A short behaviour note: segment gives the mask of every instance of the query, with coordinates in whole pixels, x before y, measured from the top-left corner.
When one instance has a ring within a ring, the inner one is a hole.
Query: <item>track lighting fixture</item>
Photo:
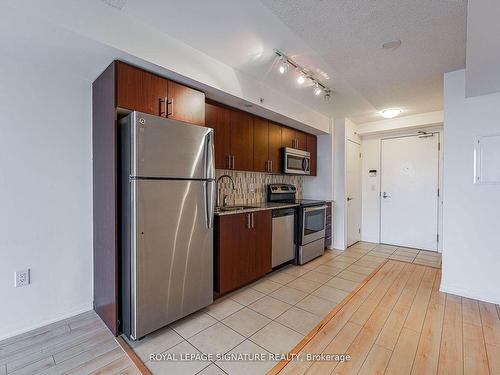
[[[331,99],[331,95],[330,91],[326,91],[324,96],[324,100],[327,101],[329,101]]]
[[[280,74],[286,74],[292,66],[298,74],[297,81],[298,85],[303,85],[308,79],[313,85],[313,91],[315,95],[319,97],[323,93],[325,101],[329,100],[331,96],[332,90],[321,82],[311,71],[307,70],[298,64],[286,55],[277,49],[275,49],[274,52],[279,58],[279,63],[278,70]]]
[[[280,59],[279,73],[283,74],[287,73],[289,69],[289,64],[287,60],[287,59],[282,56]]]
[[[318,96],[322,93],[323,90],[320,87],[318,83],[316,82],[314,86],[314,93],[317,97]]]

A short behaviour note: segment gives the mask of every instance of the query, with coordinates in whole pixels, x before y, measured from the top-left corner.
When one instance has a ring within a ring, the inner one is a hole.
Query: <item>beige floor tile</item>
[[[222,368],[227,374],[244,375],[259,375],[266,374],[277,362],[269,361],[250,360],[248,361],[217,361],[216,364]],[[270,354],[266,350],[249,340],[245,340],[245,341],[229,352],[232,354],[242,354],[246,356],[249,356],[253,354]]]
[[[372,268],[364,267],[360,265],[353,264],[345,270],[349,271],[354,272],[367,276],[373,272],[373,269]]]
[[[298,277],[285,272],[281,271],[276,271],[267,276],[267,279],[284,285]]]
[[[359,260],[354,264],[359,265],[365,267],[370,268],[373,270],[377,268],[380,264],[382,262],[370,260],[365,257],[363,257],[363,258]]]
[[[387,259],[393,253],[389,253],[377,251],[371,251],[368,255],[381,258],[385,258]]]
[[[335,277],[325,284],[325,285],[339,289],[348,292],[350,292],[356,288],[361,283],[353,281],[344,279],[343,279],[339,277]]]
[[[287,284],[287,286],[296,289],[303,291],[307,293],[311,293],[314,290],[321,286],[321,283],[316,282],[308,280],[301,278],[299,278]]]
[[[361,282],[368,276],[357,273],[350,271],[348,271],[346,270],[338,274],[338,277],[349,280],[359,282]]]
[[[225,372],[219,367],[215,364],[213,363],[207,367],[197,374],[198,375],[226,375],[226,372]]]
[[[178,360],[172,361],[162,360],[153,362],[149,361],[145,363],[154,375],[187,375],[196,374],[206,367],[210,365],[211,361],[182,361]],[[168,350],[166,353],[173,354],[180,357],[183,354],[199,354],[199,351],[186,341],[183,342]]]
[[[282,286],[282,284],[275,282],[272,281],[268,279],[263,279],[251,285],[251,288],[265,294],[268,294],[278,289]]]
[[[184,339],[177,333],[169,327],[165,327],[153,333],[148,335],[141,340],[137,341],[127,341],[136,353],[143,361],[149,359],[149,355],[152,353],[160,353],[165,351],[175,346],[184,341]]]
[[[304,336],[285,326],[273,321],[255,334],[250,339],[255,343],[272,353],[278,354],[279,353],[288,353]]]
[[[398,248],[395,252],[394,254],[401,255],[412,256],[416,256],[419,252],[420,251],[416,249],[406,248]]]
[[[291,305],[282,301],[276,299],[269,296],[267,296],[261,299],[248,306],[253,310],[271,319],[274,319],[280,315],[291,307]]]
[[[371,256],[369,252],[368,254],[359,260],[357,261],[359,262],[367,260],[370,261],[375,262],[379,265],[387,260],[386,259],[386,258],[381,257],[372,255]]]
[[[322,265],[318,267],[313,271],[323,273],[333,277],[334,276],[343,271],[344,268],[345,270],[345,267],[333,266],[326,265]]]
[[[348,294],[346,291],[335,288],[325,285],[323,285],[312,293],[314,295],[337,303],[343,300]]]
[[[239,290],[230,296],[231,299],[242,305],[246,306],[265,296],[265,294],[256,290],[252,288],[244,288],[246,289]]]
[[[394,259],[397,260],[411,263],[415,258],[414,256],[408,256],[402,255],[394,254],[390,256],[390,259]]]
[[[206,354],[221,354],[229,351],[243,341],[245,338],[230,328],[219,322],[194,336],[189,339],[189,343],[202,352]]]
[[[221,300],[218,300],[204,309],[206,312],[213,317],[218,320],[222,320],[223,319],[244,307],[244,306],[229,298],[225,298]]]
[[[294,276],[298,277],[306,273],[307,272],[309,272],[309,270],[300,266],[292,266],[284,269],[282,272],[284,272]]]
[[[170,325],[170,327],[185,339],[186,339],[194,335],[216,323],[218,323],[216,319],[204,312],[196,312]]]
[[[307,269],[312,270],[315,268],[328,261],[328,259],[326,259],[322,256],[320,257],[315,259],[301,266],[302,267]]]
[[[325,283],[332,278],[331,277],[330,275],[318,272],[317,272],[313,270],[301,276],[299,279],[304,279],[320,283]]]
[[[328,314],[336,305],[338,303],[328,300],[313,295],[309,295],[299,302],[295,306],[305,310],[314,314],[322,318]]]
[[[333,267],[337,269],[344,269],[348,267],[355,262],[354,260],[350,261],[349,261],[334,259],[324,264],[324,266],[331,267]]]
[[[275,321],[300,333],[306,336],[322,319],[316,315],[309,312],[296,307],[291,308],[277,318]]]
[[[359,242],[351,246],[353,248],[357,248],[371,250],[377,246],[379,244],[364,242]]]
[[[382,251],[391,252],[391,253],[397,250],[398,248],[398,246],[382,244],[380,244],[376,246],[374,250],[378,250]]]
[[[300,301],[301,300],[308,295],[308,293],[292,288],[285,286],[283,286],[283,287],[277,290],[270,294],[270,296],[279,300],[287,303],[293,305]]]
[[[244,308],[224,319],[222,322],[243,336],[248,337],[252,335],[271,321],[270,319],[248,308]]]

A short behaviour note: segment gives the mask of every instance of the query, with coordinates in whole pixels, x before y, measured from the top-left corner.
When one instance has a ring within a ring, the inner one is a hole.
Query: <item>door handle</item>
[[[270,160],[270,172],[273,172],[273,160]]]
[[[169,117],[174,116],[174,98],[172,98],[170,102],[166,101],[166,113],[167,111],[166,117]],[[171,106],[171,112],[168,112],[168,107],[169,103]],[[168,99],[166,98],[165,98],[166,100]]]
[[[251,216],[251,227],[254,228],[255,228],[255,225],[254,214],[252,211]]]
[[[252,214],[247,214],[247,229],[250,229],[251,227],[251,219],[250,215]]]
[[[383,196],[382,196],[385,200],[386,198],[390,198],[392,197],[385,192],[383,192]]]

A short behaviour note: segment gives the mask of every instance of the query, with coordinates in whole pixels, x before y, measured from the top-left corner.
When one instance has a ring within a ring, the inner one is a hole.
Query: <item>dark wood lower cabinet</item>
[[[228,293],[261,277],[271,271],[271,243],[272,221],[271,210],[257,212],[217,216],[216,221],[215,233],[216,240],[215,244],[214,277],[214,289],[221,295]]]

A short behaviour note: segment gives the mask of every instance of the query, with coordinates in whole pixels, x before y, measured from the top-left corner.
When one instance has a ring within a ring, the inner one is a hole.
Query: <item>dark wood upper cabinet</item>
[[[281,130],[282,135],[281,139],[281,143],[282,147],[286,147],[295,148],[295,130],[290,128],[286,127],[283,126]]]
[[[253,170],[253,160],[254,138],[253,116],[246,112],[234,109],[230,111],[230,148],[232,160],[232,169],[251,171]]]
[[[312,134],[307,134],[307,150],[310,154],[310,175],[313,176],[317,176],[317,136]]]
[[[296,146],[295,148],[305,151],[307,151],[307,133],[297,130],[295,132]]]
[[[214,129],[215,157],[215,166],[219,169],[229,169],[230,141],[230,110],[225,107],[207,102],[205,105],[205,120],[206,126]]]
[[[255,116],[254,119],[254,142],[253,159],[254,157],[253,166],[253,170],[263,172],[270,172],[269,145],[269,123],[266,119]]]
[[[205,124],[205,94],[202,92],[169,80],[168,83],[168,118],[204,126]]]
[[[118,61],[116,64],[116,85],[117,89],[116,98],[117,102],[115,106],[125,109],[138,111],[159,116],[164,109],[164,101],[167,97],[168,84],[168,80],[146,71]]]
[[[280,173],[282,168],[281,165],[281,150],[282,130],[281,126],[270,121],[269,120],[268,131],[269,136],[268,149],[271,172],[276,173]]]

